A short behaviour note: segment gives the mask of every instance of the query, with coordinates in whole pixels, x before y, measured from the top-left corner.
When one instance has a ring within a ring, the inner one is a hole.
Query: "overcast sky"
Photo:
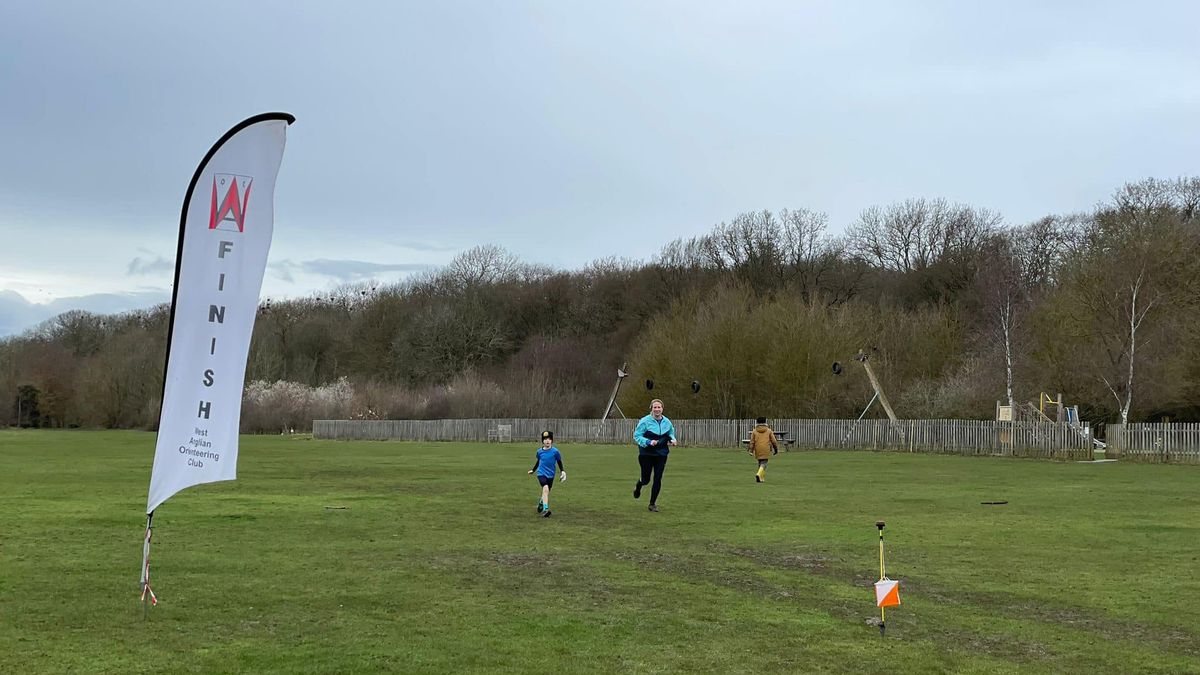
[[[995,2],[860,0],[853,2],[422,2],[47,2],[5,3],[0,12],[0,337],[72,307],[112,313],[169,300],[181,200],[198,161],[227,128],[258,112],[281,110],[295,115],[277,185],[275,237],[263,295],[300,296],[358,280],[394,281],[481,243],[500,244],[527,261],[574,269],[606,255],[647,259],[673,238],[695,236],[743,211],[802,207],[829,213],[832,233],[843,231],[864,207],[914,197],[942,197],[1000,211],[1010,224],[1090,208],[1127,180],[1198,174],[1200,102],[1200,5],[1190,2]]]

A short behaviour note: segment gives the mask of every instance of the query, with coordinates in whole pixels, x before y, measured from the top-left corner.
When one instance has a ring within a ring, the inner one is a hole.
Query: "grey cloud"
[[[276,277],[289,282],[294,281],[293,273],[327,276],[342,282],[349,282],[367,280],[387,273],[400,272],[417,272],[430,269],[432,265],[421,263],[399,263],[389,264],[350,260],[315,259],[297,262],[286,260],[270,265]]]
[[[105,293],[74,297],[60,298],[46,304],[31,303],[15,291],[0,291],[0,337],[15,335],[34,327],[46,320],[71,310],[82,310],[97,314],[113,314],[140,309],[144,309],[170,302],[170,293],[162,291],[148,290],[125,293]]]
[[[274,3],[215,3],[238,8],[238,21],[222,24],[222,40],[238,46],[241,60],[267,69],[213,65],[211,3],[158,3],[149,14],[140,3],[3,2],[0,56],[7,95],[0,106],[0,268],[12,251],[55,248],[64,267],[83,259],[103,261],[87,274],[124,275],[119,261],[140,256],[130,275],[174,251],[182,194],[204,152],[237,120],[281,103],[296,114],[275,196],[279,230],[322,245],[273,257],[321,255],[439,263],[478,242],[497,242],[525,260],[572,268],[609,256],[647,259],[673,239],[693,237],[743,211],[803,206],[829,214],[832,235],[854,222],[863,208],[913,197],[940,197],[1001,210],[1011,223],[1089,207],[1128,180],[1195,174],[1200,88],[1192,85],[1200,44],[1194,37],[1200,3],[1051,3],[1016,0],[999,12],[976,3],[812,3],[820,9],[778,0],[756,3],[617,2],[605,3],[454,3],[299,3],[301,11],[279,12]],[[404,271],[377,267],[305,268],[300,262],[274,267],[270,281],[302,295],[330,280]],[[100,251],[99,232],[112,232]]]
[[[19,294],[13,291],[0,291],[0,336],[8,336],[19,332],[38,323],[42,318],[39,306],[28,302]]]
[[[144,275],[161,272],[169,272],[174,270],[174,262],[161,256],[152,259],[144,259],[141,257],[136,257],[131,260],[127,267],[127,275]]]
[[[295,279],[291,272],[294,267],[295,269],[295,264],[290,261],[285,261],[269,264],[268,267],[274,277],[279,279],[288,283],[295,283]]]
[[[418,240],[394,240],[390,242],[399,247],[415,251],[434,252],[439,252],[454,251],[458,247]]]

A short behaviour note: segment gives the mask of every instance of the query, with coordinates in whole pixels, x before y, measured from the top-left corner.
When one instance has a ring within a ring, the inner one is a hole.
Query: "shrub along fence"
[[[860,420],[773,419],[770,426],[793,442],[791,449],[883,450],[971,455],[989,455],[1079,460],[1092,460],[1091,434],[1083,434],[1064,424],[1044,422],[1010,422],[963,420]],[[449,419],[445,420],[315,420],[312,425],[315,439],[438,441],[486,441],[495,437],[500,426],[509,426],[513,442],[537,443],[542,430],[553,429],[557,443],[631,443],[636,420],[530,419]],[[673,420],[680,444],[705,447],[739,447],[754,426],[754,420]]]
[[[1200,423],[1133,423],[1129,424],[1111,424],[1106,427],[1106,457],[1139,462],[1200,464]]]

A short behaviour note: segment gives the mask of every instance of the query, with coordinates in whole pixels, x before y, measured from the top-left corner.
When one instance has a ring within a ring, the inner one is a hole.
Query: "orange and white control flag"
[[[875,582],[875,589],[877,604],[878,607],[896,606],[900,605],[899,593],[898,590],[899,582],[885,578]]]

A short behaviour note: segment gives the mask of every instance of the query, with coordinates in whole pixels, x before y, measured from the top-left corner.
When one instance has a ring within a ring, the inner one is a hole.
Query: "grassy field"
[[[508,445],[326,442],[300,438],[244,437],[237,481],[189,488],[165,503],[154,517],[153,581],[161,602],[144,621],[136,591],[153,440],[146,432],[0,432],[0,502],[8,516],[0,533],[0,672],[447,672],[479,672],[1200,673],[1200,468],[824,452],[784,453],[771,462],[768,484],[754,484],[752,459],[734,450],[680,448],[673,450],[657,515],[630,496],[637,463],[632,448],[562,445],[570,480],[553,491],[553,518],[536,517],[537,482],[524,474],[532,462],[533,443]],[[887,638],[879,636],[871,585],[878,575],[876,518],[887,520],[889,576],[901,580],[902,606],[889,612]]]

